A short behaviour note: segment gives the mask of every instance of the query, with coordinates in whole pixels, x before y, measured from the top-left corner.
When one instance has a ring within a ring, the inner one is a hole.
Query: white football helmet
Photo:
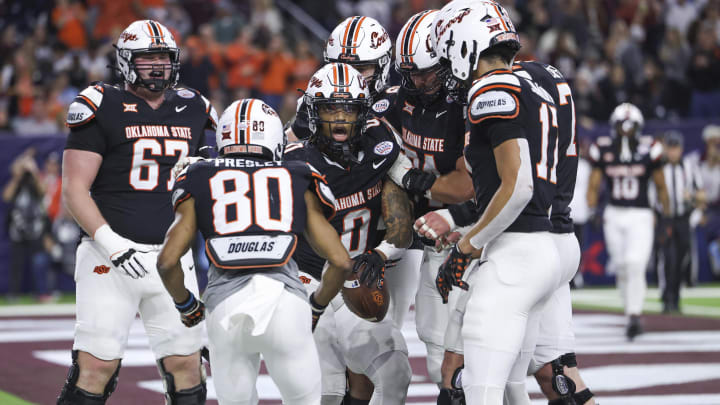
[[[310,141],[314,143],[330,157],[352,161],[352,155],[360,140],[360,136],[364,131],[371,104],[370,93],[366,82],[362,75],[350,65],[342,63],[330,63],[325,65],[312,76],[308,84],[304,99],[307,108],[309,128],[312,133]],[[319,108],[331,104],[349,111],[357,111],[356,121],[330,121],[322,120],[319,113]],[[341,142],[334,140],[330,134],[325,135],[321,133],[322,124],[352,124],[351,131],[346,140]]]
[[[262,155],[276,161],[281,161],[286,142],[286,138],[281,120],[276,112],[262,100],[249,98],[234,101],[230,106],[226,108],[221,117],[216,132],[216,143],[220,155],[226,155],[232,153]]]
[[[333,62],[346,63],[352,65],[375,65],[375,70],[373,75],[367,79],[371,94],[375,95],[386,87],[388,80],[392,49],[392,43],[388,33],[376,19],[364,16],[353,16],[346,19],[333,30],[327,41],[324,53],[325,62]]]
[[[445,84],[449,92],[456,93],[470,82],[472,74],[477,67],[481,53],[500,44],[507,44],[511,50],[517,52],[520,48],[519,37],[507,12],[503,7],[492,1],[473,1],[463,0],[457,3],[453,2],[448,5],[448,10],[442,10],[437,14],[434,24],[434,32],[436,36],[436,49],[441,59],[448,61],[450,74],[446,78]]]
[[[168,28],[156,21],[150,20],[138,20],[129,25],[120,35],[116,44],[117,66],[126,83],[133,85],[139,85],[153,91],[160,91],[175,86],[179,78],[179,49],[172,34]],[[153,70],[160,68],[162,78],[142,79],[134,63],[134,57],[140,54],[147,54],[149,53],[169,53],[171,63],[169,67],[162,65],[153,65]],[[164,80],[164,73],[167,68],[171,69],[169,79]]]
[[[395,67],[402,77],[402,85],[409,93],[422,95],[435,90],[439,90],[443,83],[439,77],[435,84],[426,84],[424,88],[417,88],[410,75],[419,74],[440,68],[440,59],[436,51],[431,35],[434,18],[439,10],[426,10],[412,16],[402,28],[396,41],[395,50]]]
[[[640,135],[644,124],[644,118],[639,108],[632,104],[627,102],[619,105],[614,109],[610,117],[611,133],[616,136],[619,124],[621,130],[630,135]]]

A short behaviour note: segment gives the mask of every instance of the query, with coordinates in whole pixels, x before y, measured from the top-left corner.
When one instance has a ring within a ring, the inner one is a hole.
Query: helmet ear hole
[[[461,57],[464,58],[466,57],[468,52],[467,43],[466,41],[463,41],[460,52]]]

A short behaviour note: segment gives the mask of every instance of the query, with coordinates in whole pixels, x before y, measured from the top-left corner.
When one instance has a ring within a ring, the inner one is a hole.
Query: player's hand
[[[455,245],[439,269],[436,278],[435,284],[444,304],[448,302],[449,293],[455,285],[464,290],[468,290],[469,285],[462,280],[464,273],[472,259],[471,255],[460,252],[456,244]]]
[[[404,189],[411,193],[419,195],[424,195],[433,185],[437,178],[435,174],[426,172],[415,168],[408,170],[402,178],[402,185]]]
[[[197,156],[192,156],[188,157],[184,157],[178,160],[172,169],[171,176],[172,174],[172,179],[176,179],[179,174],[188,166],[198,161],[205,160],[205,158]]]
[[[365,283],[369,288],[375,281],[377,284],[377,288],[382,289],[384,285],[386,262],[385,258],[376,250],[372,249],[360,255],[355,258],[352,271],[355,273],[360,272],[359,279],[360,283]]]
[[[324,312],[328,305],[322,306],[317,303],[314,298],[314,291],[309,298],[309,302],[311,307],[312,315],[312,333],[314,331],[320,318]]]
[[[149,266],[143,263],[142,255],[148,252],[137,250],[133,247],[130,247],[116,252],[110,256],[110,260],[115,267],[124,271],[126,275],[134,279],[142,278],[149,273]]]
[[[429,239],[436,240],[447,236],[454,229],[454,222],[447,209],[438,210],[429,212],[416,220],[413,226],[414,230],[420,235]]]
[[[176,308],[180,313],[182,323],[187,327],[192,327],[200,323],[205,318],[205,306],[203,302],[197,299],[191,291],[188,290],[189,296],[183,303],[175,303]]]
[[[435,247],[436,251],[439,252],[443,250],[451,248],[454,245],[461,239],[462,235],[459,231],[452,231],[447,236],[443,236],[436,240]]]

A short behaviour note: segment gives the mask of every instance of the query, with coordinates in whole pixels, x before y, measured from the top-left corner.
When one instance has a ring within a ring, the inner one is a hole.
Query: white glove
[[[147,252],[140,249],[139,246],[130,240],[119,235],[112,230],[107,223],[97,229],[93,237],[103,248],[107,253],[112,264],[117,268],[121,269],[129,276],[134,279],[141,278],[148,274],[147,266],[142,263],[141,255]]]
[[[189,157],[184,157],[178,160],[172,169],[171,173],[172,179],[176,179],[179,174],[188,166],[194,163],[206,159],[198,156],[191,156]]]

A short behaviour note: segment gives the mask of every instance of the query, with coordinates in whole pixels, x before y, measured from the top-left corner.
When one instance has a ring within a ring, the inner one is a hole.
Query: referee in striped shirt
[[[669,131],[664,134],[665,151],[667,160],[663,168],[667,188],[670,201],[671,217],[661,223],[659,233],[664,265],[659,273],[662,290],[663,308],[663,313],[676,313],[680,311],[679,304],[679,294],[681,281],[689,275],[691,263],[691,237],[690,216],[695,206],[700,205],[702,198],[702,181],[698,168],[687,159],[683,159],[683,135],[676,131]]]

